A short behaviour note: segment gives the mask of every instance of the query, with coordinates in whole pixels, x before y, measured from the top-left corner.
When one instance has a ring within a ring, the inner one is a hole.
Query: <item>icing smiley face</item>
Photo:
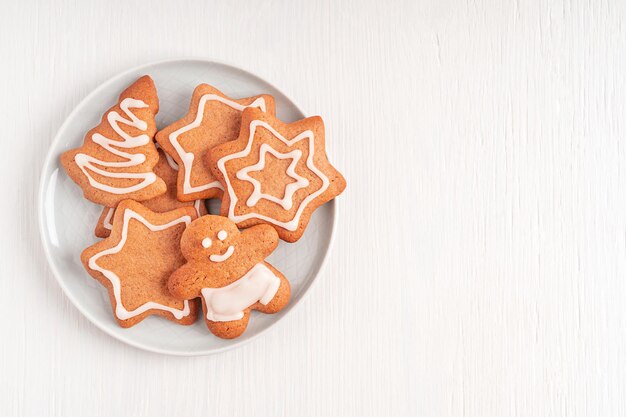
[[[229,245],[223,253],[219,254],[214,253],[209,255],[209,260],[213,262],[221,262],[225,261],[230,258],[234,251],[234,245]],[[225,242],[228,236],[228,232],[224,230],[220,230],[217,234],[217,240],[221,242]],[[209,237],[205,237],[201,243],[203,248],[208,249],[213,245],[213,240]]]
[[[233,223],[222,217],[218,216],[203,216],[200,221],[194,225],[194,229],[181,240],[186,242],[186,247],[185,256],[189,259],[193,259],[207,261],[211,263],[220,263],[229,260],[235,252],[242,234]]]
[[[271,227],[251,228],[240,231],[234,222],[223,216],[206,215],[199,218],[191,224],[181,238],[181,247],[185,258],[191,261],[197,261],[209,267],[220,268],[226,264],[240,264],[245,263],[254,256],[250,254],[257,252],[264,252],[263,248],[272,246],[276,244],[277,236],[275,231]]]

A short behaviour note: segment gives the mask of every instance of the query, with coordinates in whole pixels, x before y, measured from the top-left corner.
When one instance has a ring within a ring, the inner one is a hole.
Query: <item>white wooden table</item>
[[[626,4],[622,0],[490,1],[415,0],[389,5],[380,1],[207,2],[42,0],[5,2],[0,13],[1,216],[0,221],[0,415],[5,416],[416,416],[617,416],[626,414]],[[40,245],[35,213],[38,178],[49,143],[74,106],[102,81],[134,65],[183,55],[223,60],[251,71],[278,85],[310,114],[324,115],[331,159],[349,180],[348,190],[340,197],[338,230],[328,264],[304,303],[267,335],[239,349],[210,357],[180,358],[148,353],[126,346],[99,331],[69,303],[49,271]]]

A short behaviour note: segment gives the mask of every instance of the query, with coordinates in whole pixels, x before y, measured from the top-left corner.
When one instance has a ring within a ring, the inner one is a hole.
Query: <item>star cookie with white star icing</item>
[[[224,188],[220,213],[236,223],[240,229],[260,224],[267,224],[275,228],[280,238],[289,242],[295,242],[301,237],[315,209],[339,195],[345,189],[346,181],[329,161],[326,154],[324,124],[320,116],[311,117],[291,123],[285,123],[273,116],[250,107],[243,111],[239,138],[210,149],[207,155],[208,166]]]
[[[246,98],[236,99],[230,98],[212,86],[205,84],[200,84],[193,93],[188,113],[181,119],[166,127],[157,133],[156,140],[168,155],[172,157],[179,167],[177,183],[177,198],[181,201],[190,201],[220,197],[222,193],[222,186],[205,164],[204,157],[206,153],[210,148],[237,138],[240,128],[242,110],[246,108],[255,108],[270,114],[275,114],[275,106],[273,96],[265,94]]]
[[[124,200],[116,208],[111,233],[109,237],[85,249],[81,255],[81,260],[87,272],[107,289],[114,316],[120,326],[131,327],[150,315],[157,315],[184,325],[192,324],[197,316],[197,300],[181,300],[174,297],[168,291],[167,282],[172,272],[186,262],[180,248],[180,242],[183,232],[192,221],[197,218],[196,210],[191,206],[178,208],[164,213],[153,212],[141,204],[131,200]]]
[[[266,225],[260,225],[249,228],[240,232],[234,223],[222,216],[207,215],[193,222],[183,233],[180,245],[187,263],[175,271],[169,279],[168,286],[170,293],[181,300],[191,300],[201,296],[205,322],[209,330],[218,337],[231,339],[240,336],[247,327],[251,310],[255,310],[268,314],[279,312],[288,302],[291,294],[289,283],[282,273],[264,260],[277,247],[279,239],[276,230]]]

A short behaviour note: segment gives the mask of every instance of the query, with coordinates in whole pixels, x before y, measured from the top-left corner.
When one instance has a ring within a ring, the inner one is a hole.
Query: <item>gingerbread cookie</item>
[[[148,200],[166,192],[166,184],[152,171],[158,160],[158,154],[152,139],[156,131],[155,116],[159,109],[157,93],[152,79],[148,76],[143,76],[121,93],[118,103],[104,114],[99,125],[88,132],[81,147],[62,153],[61,162],[68,175],[82,188],[85,198],[99,204],[109,207],[115,207],[121,200],[130,199],[139,201]]]
[[[234,338],[239,336],[246,330],[251,310],[257,310],[264,313],[276,313],[288,303],[290,296],[290,285],[286,278],[276,269],[264,260],[278,245],[278,235],[274,229],[266,225],[259,225],[240,232],[234,223],[224,217],[208,215],[195,221],[184,231],[181,241],[181,251],[188,262],[172,274],[167,285],[172,295],[182,300],[188,300],[201,297],[202,301],[206,325],[212,333],[222,338]]]
[[[178,200],[183,201],[192,201],[198,199],[207,199],[222,196],[222,186],[205,165],[204,156],[209,149],[215,146],[237,138],[240,128],[242,110],[249,107],[259,109],[270,114],[275,114],[274,98],[269,95],[262,95],[240,99],[232,99],[226,96],[217,89],[206,84],[201,84],[194,91],[187,115],[157,133],[156,139],[166,153],[172,157],[180,167],[178,174]]]
[[[120,326],[131,327],[150,315],[158,315],[175,322],[186,325],[194,323],[197,313],[197,304],[195,300],[181,300],[173,297],[168,291],[167,282],[171,273],[186,262],[180,249],[180,241],[184,230],[197,217],[194,207],[183,207],[164,213],[157,213],[132,200],[124,200],[117,207],[110,237],[103,240],[84,250],[81,259],[86,271],[107,288],[114,315]]]
[[[243,111],[240,135],[236,140],[212,148],[208,153],[207,162],[215,176],[226,188],[222,199],[221,214],[235,222],[240,229],[263,223],[273,226],[284,241],[295,242],[301,237],[315,209],[338,195],[346,188],[345,178],[329,163],[325,150],[324,125],[321,117],[311,117],[292,123],[283,123],[274,116],[249,107]]]
[[[158,149],[159,157],[159,161],[153,170],[157,176],[163,179],[167,187],[166,193],[152,199],[142,202],[142,204],[151,210],[157,212],[166,212],[180,207],[193,206],[196,212],[198,218],[208,213],[203,200],[197,200],[193,202],[181,202],[176,199],[176,185],[178,166],[173,160],[160,149]],[[95,229],[95,235],[98,237],[108,237],[113,226],[112,221],[115,210],[115,208],[105,207],[101,214]]]

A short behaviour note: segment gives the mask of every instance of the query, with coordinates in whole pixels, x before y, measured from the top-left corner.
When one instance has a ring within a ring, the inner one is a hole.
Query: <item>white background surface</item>
[[[283,416],[617,416],[626,414],[626,261],[626,122],[626,3],[622,1],[464,1],[420,0],[387,5],[380,1],[171,2],[81,1],[4,2],[0,16],[1,213],[0,224],[0,416],[172,416]],[[36,189],[43,158],[56,131],[75,105],[102,81],[138,63],[183,56],[204,57],[228,61],[276,83],[309,113],[325,116],[330,158],[348,179],[348,190],[339,199],[339,226],[329,262],[304,303],[270,333],[242,348],[211,357],[180,358],[148,353],[123,345],[95,328],[66,299],[45,264],[35,221]]]

